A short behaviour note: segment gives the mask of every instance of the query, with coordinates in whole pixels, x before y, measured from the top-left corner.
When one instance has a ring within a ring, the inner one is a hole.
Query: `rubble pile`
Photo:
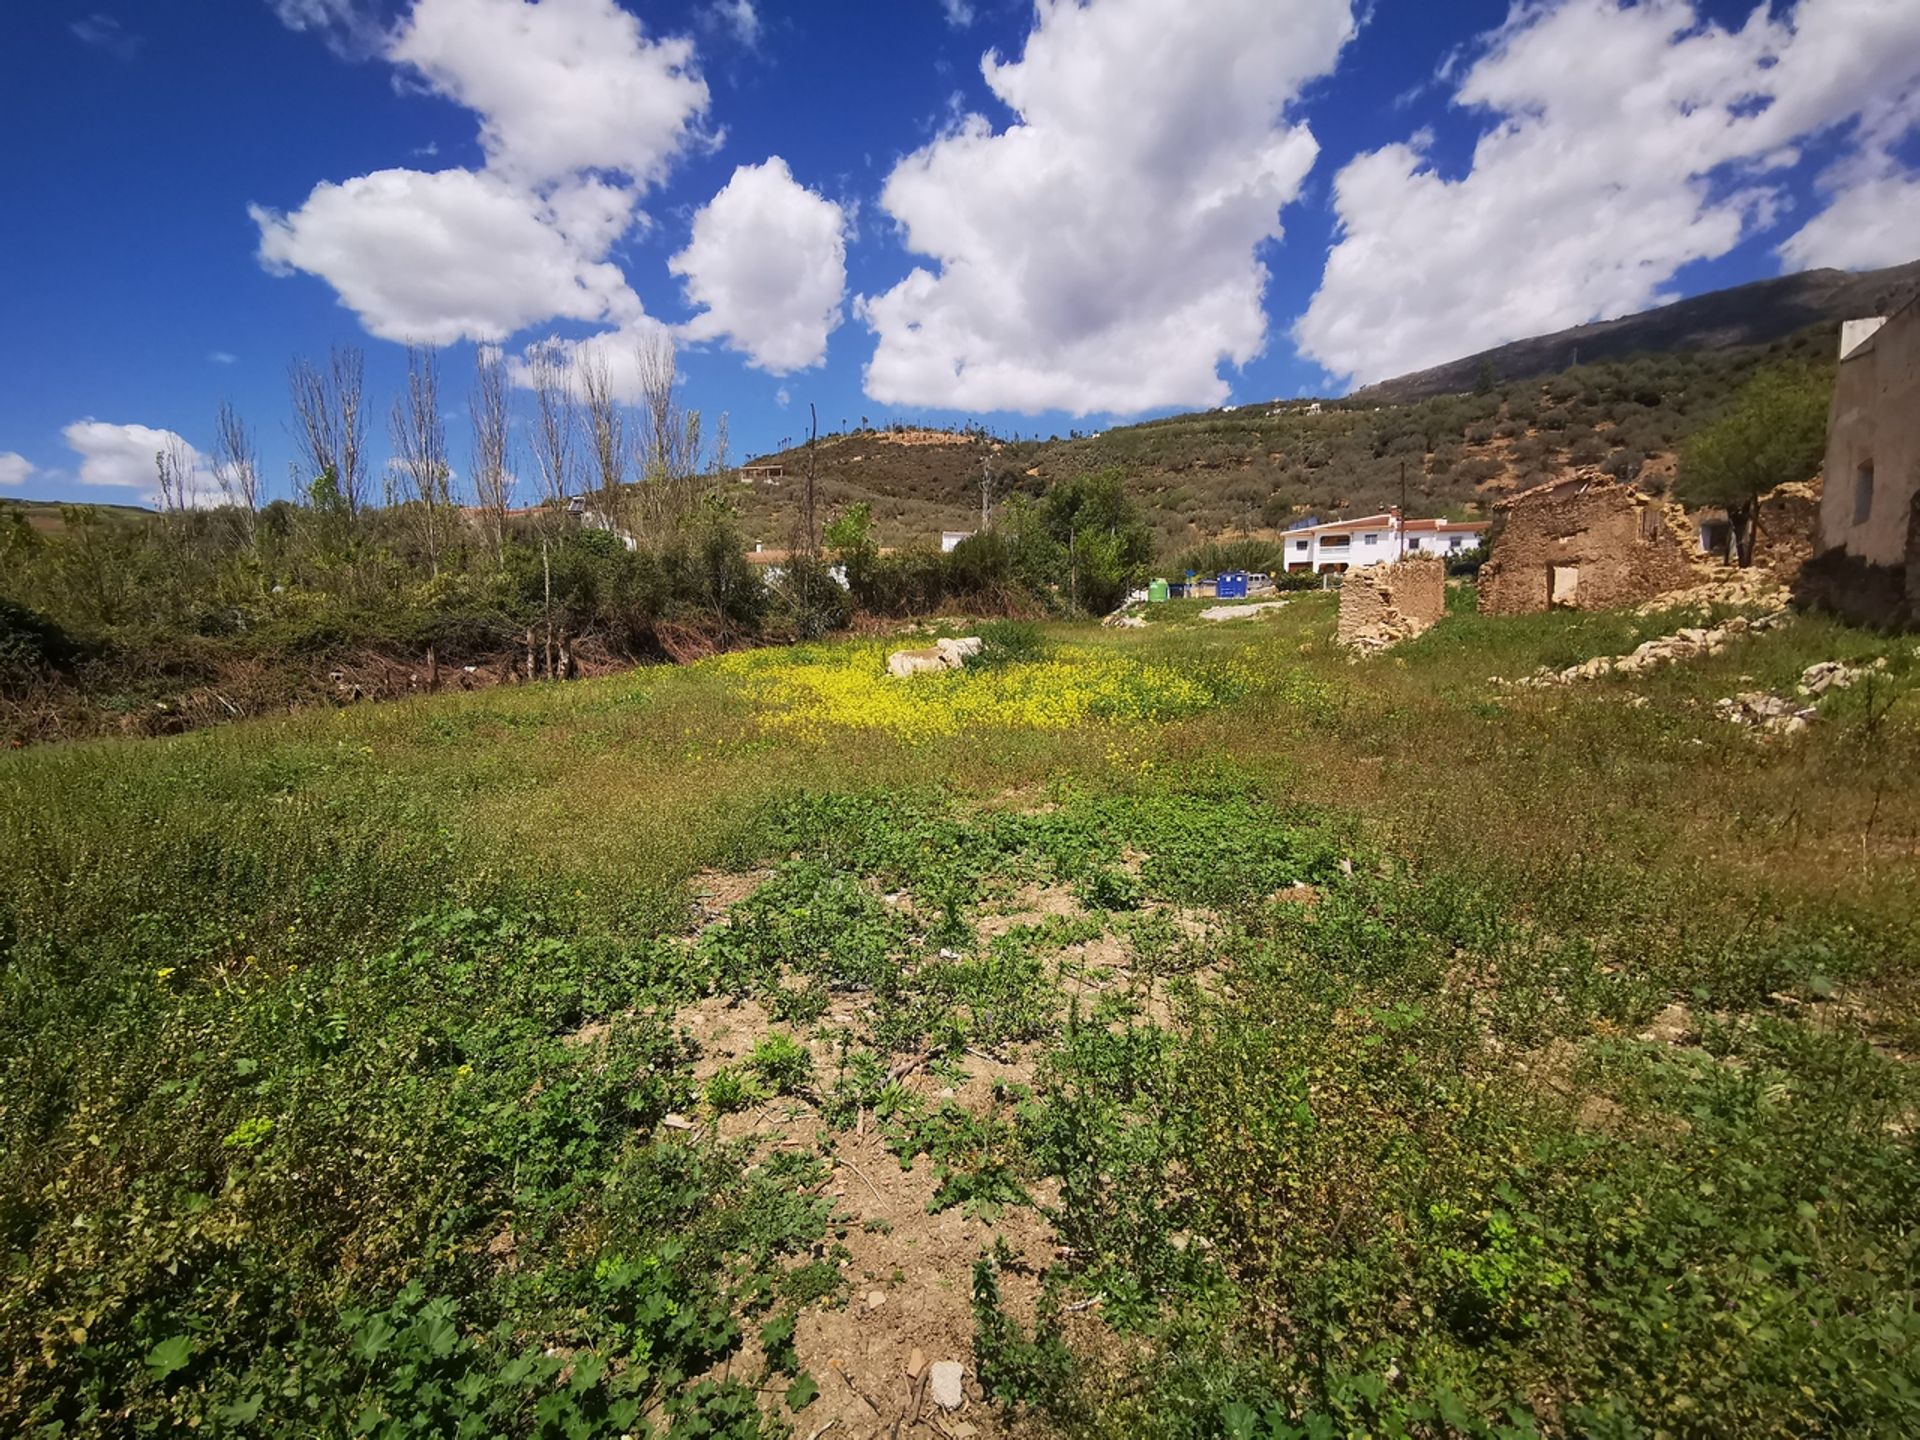
[[[1742,634],[1763,632],[1787,622],[1785,614],[1777,612],[1752,618],[1736,616],[1715,627],[1686,627],[1672,634],[1648,640],[1626,655],[1596,657],[1557,671],[1545,667],[1528,676],[1510,680],[1492,676],[1493,684],[1517,687],[1538,687],[1570,684],[1614,674],[1636,674],[1676,661],[1722,653],[1729,639]]]
[[[1772,692],[1754,691],[1720,699],[1714,705],[1716,716],[1731,723],[1772,733],[1796,733],[1805,730],[1818,713],[1817,709]]]
[[[1746,568],[1715,567],[1703,583],[1663,593],[1637,607],[1635,614],[1649,615],[1687,604],[1706,606],[1716,604],[1762,609],[1770,612],[1784,610],[1791,599],[1791,591],[1771,568],[1758,565]]]
[[[1767,691],[1746,692],[1716,701],[1715,714],[1728,722],[1769,733],[1793,734],[1803,731],[1818,715],[1817,705],[1808,703],[1836,690],[1849,687],[1867,673],[1867,667],[1853,667],[1838,661],[1824,661],[1807,667],[1796,686],[1798,699]],[[1886,666],[1883,656],[1870,668],[1881,669]]]

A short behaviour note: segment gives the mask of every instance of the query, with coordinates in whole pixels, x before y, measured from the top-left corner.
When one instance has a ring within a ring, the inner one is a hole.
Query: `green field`
[[[902,683],[883,679],[884,642],[840,641],[579,681],[313,713],[154,741],[53,745],[0,759],[0,1431],[41,1436],[947,1435],[1231,1436],[1900,1434],[1920,1430],[1919,1156],[1920,651],[1812,616],[1649,675],[1519,692],[1489,682],[1632,647],[1693,615],[1452,616],[1422,638],[1358,665],[1332,646],[1334,595],[1304,594],[1259,620],[1001,629],[981,668]],[[1762,736],[1715,718],[1714,699],[1793,683],[1826,659],[1867,667],[1802,735]],[[967,1408],[936,1416],[914,1354],[965,1365]]]

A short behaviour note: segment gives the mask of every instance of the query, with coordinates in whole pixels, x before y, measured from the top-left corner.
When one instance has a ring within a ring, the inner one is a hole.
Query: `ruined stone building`
[[[1593,610],[1632,605],[1697,582],[1698,540],[1660,501],[1626,485],[1597,476],[1575,476],[1529,489],[1498,503],[1506,522],[1479,577],[1480,612],[1499,615],[1533,613],[1555,608]]]
[[[1446,587],[1444,562],[1438,554],[1412,555],[1395,563],[1381,563],[1347,571],[1342,578],[1336,638],[1340,645],[1369,652],[1379,650],[1424,632],[1444,616]]]
[[[1831,411],[1820,522],[1821,551],[1806,567],[1801,586],[1807,598],[1873,622],[1920,622],[1920,294],[1883,321],[1851,321],[1844,327]]]

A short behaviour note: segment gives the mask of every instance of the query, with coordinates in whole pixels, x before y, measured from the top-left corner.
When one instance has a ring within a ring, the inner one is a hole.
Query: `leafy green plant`
[[[767,1034],[756,1043],[746,1063],[753,1075],[780,1094],[789,1094],[808,1086],[813,1076],[813,1060],[809,1051],[789,1034],[775,1031]]]

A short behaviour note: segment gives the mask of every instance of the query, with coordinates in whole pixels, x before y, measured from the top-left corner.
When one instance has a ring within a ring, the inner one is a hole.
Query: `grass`
[[[1691,616],[1451,617],[1383,658],[1355,664],[1331,645],[1334,597],[1304,593],[1259,622],[1010,633],[998,664],[899,685],[859,641],[732,657],[683,669],[306,715],[159,741],[45,748],[0,758],[0,1238],[0,1421],[14,1434],[807,1434],[853,1400],[825,1366],[836,1317],[952,1222],[973,1247],[932,1287],[974,1335],[968,1366],[998,1408],[968,1418],[1081,1435],[1902,1433],[1917,1424],[1914,1248],[1920,716],[1914,646],[1809,617],[1682,666],[1553,690],[1500,691],[1487,680],[1625,650]],[[1887,664],[1875,681],[1830,695],[1806,736],[1759,739],[1713,718],[1711,701],[1834,658]],[[715,1004],[768,1019],[730,1059],[692,1017]],[[689,899],[710,870],[752,875],[720,924],[696,920]]]

